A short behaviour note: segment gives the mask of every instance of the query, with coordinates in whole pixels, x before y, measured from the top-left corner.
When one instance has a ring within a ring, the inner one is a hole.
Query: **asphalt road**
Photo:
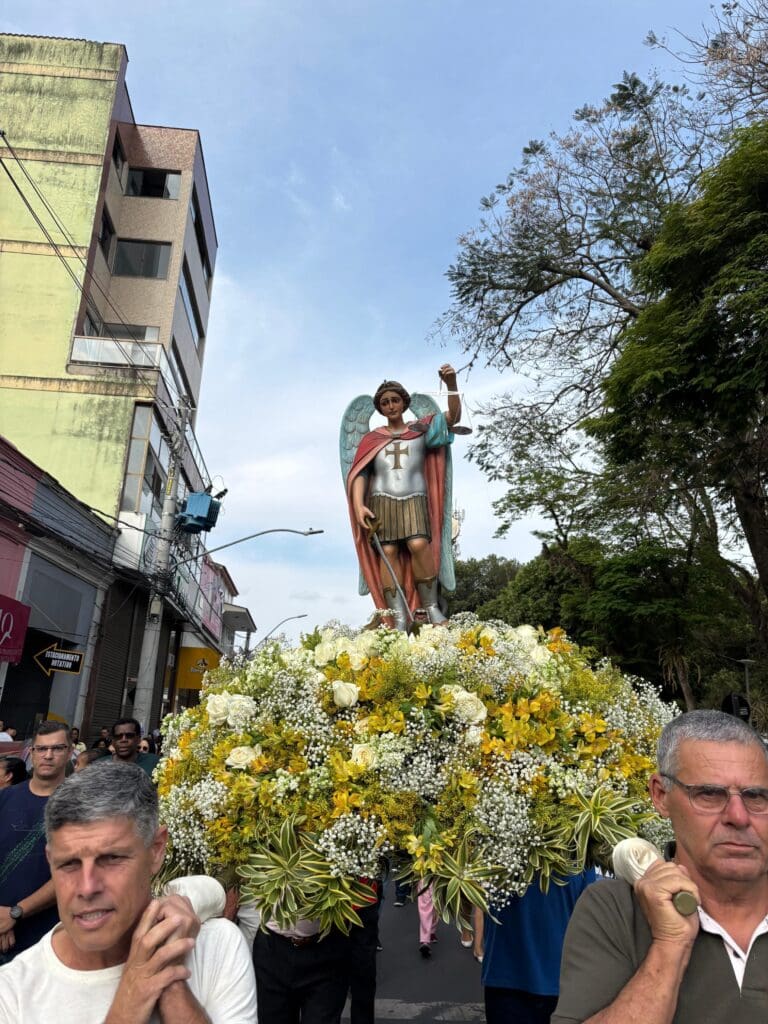
[[[380,917],[380,941],[384,948],[378,955],[376,1024],[394,1024],[400,1020],[431,1024],[460,1021],[481,1023],[485,1021],[480,980],[480,966],[473,958],[472,951],[461,946],[457,929],[440,922],[438,926],[438,940],[432,945],[432,957],[426,961],[419,953],[418,916],[415,904],[410,902],[401,908],[393,907],[394,885],[388,884]],[[343,1020],[349,1020],[347,1008]]]

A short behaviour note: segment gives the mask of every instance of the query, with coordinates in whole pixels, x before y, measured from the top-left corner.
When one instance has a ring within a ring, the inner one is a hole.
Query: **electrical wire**
[[[82,284],[70,266],[60,248],[47,229],[27,198],[3,159],[0,156],[0,164],[29,212],[58,258],[77,289],[86,301],[86,305],[98,315],[98,311],[92,297],[87,294]],[[134,367],[137,378],[144,384],[148,391],[147,399],[154,402],[156,398],[156,382],[149,379],[142,372],[140,367]],[[132,366],[129,355],[122,346],[120,341],[113,337],[115,343],[125,356],[128,364]],[[167,405],[159,400],[158,404]]]
[[[86,262],[79,254],[73,239],[23,164],[8,140],[6,133],[0,130],[0,138],[8,148],[16,162],[72,250],[74,256],[84,268],[85,274],[101,293],[137,346],[148,355],[150,363],[154,365],[153,353],[135,336],[117,308],[89,269]],[[0,164],[46,239],[51,246],[78,290],[85,300],[86,306],[100,319],[99,312],[92,297],[85,289],[72,270],[56,242],[48,231],[0,156]],[[131,367],[149,392],[148,397],[151,401],[172,414],[174,423],[178,432],[178,409],[168,404],[157,395],[156,381],[147,378],[140,367],[136,366],[122,343],[108,327],[108,335],[126,359],[126,364]],[[202,464],[199,468],[203,479],[210,476],[199,448],[196,443],[198,457]],[[161,428],[161,434],[170,448],[174,444],[173,439]],[[185,436],[181,441],[191,448]]]
[[[69,233],[62,221],[33,178],[9,141],[5,132],[0,129],[0,137],[10,152],[13,158],[73,252],[73,256],[81,263],[86,278],[100,293],[108,306],[115,314],[119,323],[125,328],[132,342],[147,355],[151,365],[155,366],[154,353],[147,347],[146,342],[136,336],[118,308],[78,252],[74,239]],[[156,382],[147,380],[141,373],[141,369],[132,362],[131,357],[113,331],[102,321],[102,329],[106,328],[107,336],[113,341],[125,358],[127,365],[132,366],[144,383],[151,388],[154,402],[173,415],[174,421],[178,430],[178,408],[167,403],[156,394]],[[91,295],[88,294],[76,279],[75,283],[90,309],[101,319]],[[197,445],[200,460],[203,480],[210,479],[210,475],[202,455]],[[177,392],[176,397],[180,400],[180,390],[184,389],[171,370]],[[38,220],[39,225],[61,259],[62,255],[57,251],[51,236],[47,234]],[[171,438],[164,434],[166,442],[171,444]],[[34,216],[31,206],[27,203],[27,207]],[[161,378],[163,372],[157,367]]]
[[[133,335],[128,325],[88,268],[86,262],[78,253],[74,240],[32,178],[9,142],[5,133],[0,130],[0,138],[8,148],[22,172],[47,210],[83,268],[87,277],[93,282],[136,344],[148,355],[150,362],[154,364],[153,353],[147,349],[145,344]],[[78,290],[85,300],[87,307],[99,316],[93,297],[87,292],[69,265],[66,258],[34,209],[4,161],[0,156],[0,163],[30,214],[33,218]],[[178,432],[178,410],[162,400],[157,394],[157,382],[146,377],[141,368],[132,363],[131,357],[119,339],[107,328],[108,334],[126,360],[127,365],[132,366],[138,378],[148,390],[147,398],[173,414],[174,423]],[[201,452],[196,444],[202,478],[210,477]],[[161,429],[161,434],[169,447],[173,447],[174,440]],[[180,440],[191,449],[186,436]]]
[[[83,266],[85,279],[95,286],[128,334],[130,338],[149,359],[154,367],[154,352],[146,347],[146,343],[134,335],[129,325],[96,278],[79,252],[74,240],[37,184],[29,173],[4,132],[0,129],[0,138],[5,144],[17,165],[70,248],[73,256]],[[43,235],[86,303],[86,308],[102,320],[92,295],[88,293],[71,266],[1,156],[0,165]],[[178,430],[178,409],[163,401],[157,394],[156,381],[145,376],[140,366],[135,365],[121,341],[110,328],[106,327],[108,335],[126,359],[126,364],[134,369],[136,376],[146,387],[152,402],[172,413]],[[128,528],[153,536],[157,531],[144,529],[82,502],[84,507]],[[72,548],[88,556],[101,567],[109,569],[109,576],[113,575],[114,567],[112,562],[106,562],[93,551]],[[213,610],[213,603],[198,584],[199,598]],[[107,619],[118,613],[139,586],[135,585],[119,607]],[[40,509],[45,499],[36,487],[35,500]],[[156,573],[146,579],[151,585],[156,584],[161,576]],[[53,519],[53,510],[60,511],[52,499],[47,505]],[[66,538],[47,530],[49,535],[66,544]],[[167,444],[172,447],[174,440],[162,432]],[[0,461],[18,469],[13,463],[0,457]],[[179,437],[181,444],[188,444],[187,437]],[[202,467],[206,476],[211,477],[203,461]],[[104,577],[99,582],[106,586],[108,577]],[[62,630],[46,615],[62,634],[68,631]],[[188,560],[183,559],[177,565],[186,564]],[[91,634],[70,634],[87,637]],[[198,456],[203,459],[198,446]],[[173,379],[177,388],[180,384]],[[15,497],[22,498],[18,492]]]
[[[27,180],[67,243],[73,251],[73,256],[82,264],[87,279],[94,285],[116,316],[118,321],[128,332],[130,338],[150,359],[151,364],[154,365],[153,353],[146,347],[146,343],[135,336],[120,312],[87,265],[87,261],[80,256],[74,240],[39,187],[30,174],[10,143],[5,132],[0,130],[0,139],[6,145],[17,165]],[[128,365],[132,365],[129,355],[113,332],[107,328],[109,337],[117,344],[119,349],[126,358]],[[91,296],[86,294],[84,288],[76,282],[81,293],[100,319],[99,313]],[[157,404],[176,414],[178,410],[156,397]],[[50,243],[54,244],[51,237],[43,230]],[[151,385],[154,391],[156,382],[152,381]],[[31,212],[31,207],[27,204]]]

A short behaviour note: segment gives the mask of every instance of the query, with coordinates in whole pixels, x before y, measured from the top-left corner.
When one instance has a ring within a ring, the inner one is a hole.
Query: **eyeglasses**
[[[127,732],[113,733],[113,738],[117,740],[117,739],[130,738],[135,738],[137,734],[134,730],[133,732]]]
[[[46,746],[42,745],[36,745],[31,748],[31,750],[39,754],[44,754],[48,752],[56,754],[60,754],[68,750],[69,746],[66,744],[55,744]]]
[[[760,787],[732,788],[714,785],[693,785],[685,784],[671,774],[661,773],[663,777],[668,779],[686,792],[690,803],[694,809],[703,813],[720,813],[726,808],[731,797],[738,795],[749,813],[759,815],[768,814],[768,789]]]

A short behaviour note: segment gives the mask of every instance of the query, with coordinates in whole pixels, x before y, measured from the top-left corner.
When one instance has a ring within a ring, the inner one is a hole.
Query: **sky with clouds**
[[[537,0],[250,0],[241,2],[74,0],[6,0],[3,31],[123,42],[129,54],[128,87],[138,122],[199,129],[202,137],[219,243],[197,432],[211,475],[230,490],[209,547],[273,527],[325,530],[313,538],[277,533],[234,547],[221,555],[259,627],[256,641],[287,616],[307,615],[282,627],[290,636],[332,618],[360,625],[371,611],[370,598],[360,598],[338,457],[338,425],[347,402],[387,378],[399,379],[412,390],[437,392],[437,366],[448,360],[460,368],[466,361],[457,347],[441,348],[429,340],[432,325],[451,302],[445,271],[457,255],[457,238],[479,220],[479,200],[516,165],[527,140],[565,129],[575,107],[602,99],[626,69],[644,73],[661,59],[642,44],[648,31],[697,33],[708,17],[707,0]],[[463,558],[497,554],[526,561],[539,551],[529,523],[522,523],[500,541],[490,505],[502,492],[465,459],[466,438],[454,444],[455,503],[465,514],[460,543]],[[472,405],[520,384],[489,369],[459,379],[473,425]]]

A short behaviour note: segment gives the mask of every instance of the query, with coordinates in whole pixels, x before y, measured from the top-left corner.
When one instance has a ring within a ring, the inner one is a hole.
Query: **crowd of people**
[[[142,748],[140,723],[128,718],[117,721],[89,750],[63,722],[41,721],[29,746],[29,774],[23,757],[5,757],[0,771],[0,1024],[43,1021],[54,1015],[60,1024],[98,1021],[107,1024],[338,1024],[348,997],[352,1024],[373,1024],[381,881],[371,881],[369,901],[358,909],[362,925],[321,938],[317,922],[298,920],[286,929],[272,923],[254,933],[246,925],[247,913],[212,880],[178,879],[172,893],[153,897],[152,880],[163,864],[168,831],[158,822],[158,799],[151,777],[159,752]],[[479,919],[460,937],[481,963],[487,1024],[700,1024],[751,1024],[768,1018],[768,755],[760,736],[745,722],[717,711],[695,711],[675,718],[663,731],[649,793],[658,813],[670,822],[676,840],[634,886],[618,879],[596,879],[594,870],[560,880],[545,893],[535,884],[521,897]],[[395,905],[414,897],[420,909],[419,953],[429,959],[437,922],[428,887],[414,893],[397,888]],[[692,914],[678,912],[675,899],[681,891],[692,895]]]

